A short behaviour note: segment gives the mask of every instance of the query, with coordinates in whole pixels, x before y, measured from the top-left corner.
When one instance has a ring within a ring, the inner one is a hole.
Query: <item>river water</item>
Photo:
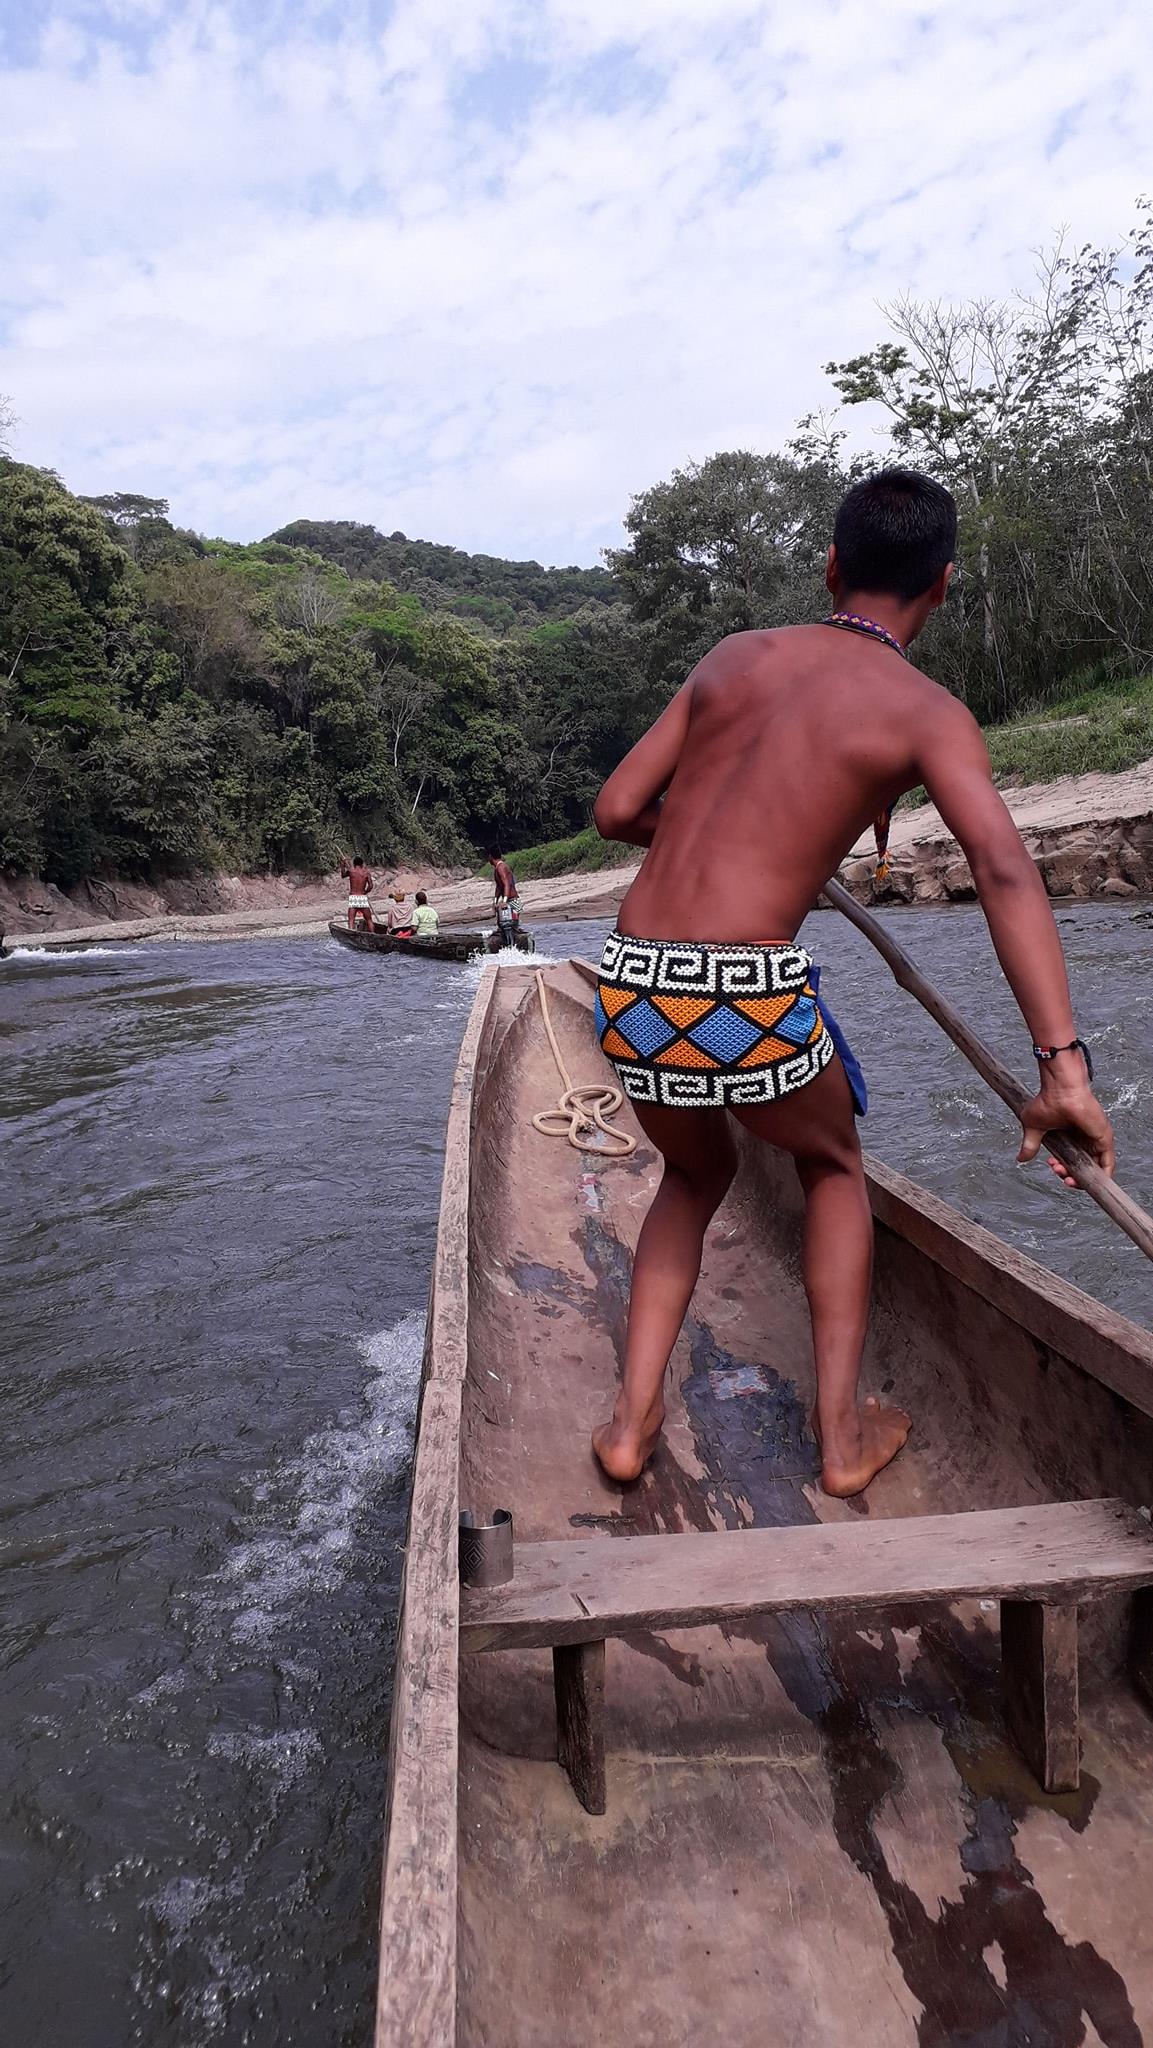
[[[478,970],[363,958],[327,940],[246,941],[19,955],[0,966],[0,1569],[0,2038],[12,2048],[241,2048],[366,2048],[369,2038],[392,1625],[448,1084]],[[1153,1323],[1150,1269],[1085,1199],[1063,1193],[1042,1168],[1016,1170],[1010,1120],[852,930],[825,913],[806,932],[825,963],[825,992],[863,1060],[873,1093],[869,1147],[1118,1308]],[[1153,1204],[1153,1044],[1148,1009],[1153,932],[1130,912],[1097,905],[1062,914],[1082,1031],[1093,1038],[1128,1187]],[[1023,1075],[1031,1071],[1026,1042],[974,911],[896,913],[898,938]],[[604,924],[537,928],[543,953],[596,952]]]

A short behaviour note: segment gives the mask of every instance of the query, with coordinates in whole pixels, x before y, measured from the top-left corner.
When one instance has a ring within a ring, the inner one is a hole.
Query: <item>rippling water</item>
[[[1042,1162],[1017,1168],[1020,1126],[914,1000],[898,989],[866,939],[828,911],[808,921],[805,939],[826,964],[822,987],[866,1067],[871,1107],[862,1135],[868,1149],[1093,1295],[1145,1324],[1153,1324],[1153,1268],[1088,1198],[1063,1189]],[[1096,904],[1058,911],[1079,1030],[1092,1043],[1099,1094],[1116,1127],[1119,1178],[1139,1202],[1153,1210],[1153,1030],[1150,1019],[1153,930],[1130,911]],[[983,919],[976,909],[898,912],[887,920],[896,939],[991,1047],[1031,1086],[1037,1073],[1027,1034],[994,956]]]
[[[15,2048],[197,2048],[202,2044],[335,2048],[369,2041],[390,1637],[448,1084],[478,970],[362,958],[324,940],[102,948],[74,956],[19,956],[0,967],[0,1301],[0,1568],[0,2029]],[[1153,1321],[1149,1268],[1089,1203],[1014,1165],[1010,1119],[854,933],[826,913],[806,933],[825,961],[825,990],[865,1064],[874,1101],[870,1147],[1140,1321]],[[1065,915],[1081,1027],[1095,1042],[1127,1186],[1153,1203],[1153,1054],[1147,1004],[1153,933],[1126,912],[1096,906]],[[892,920],[901,941],[1023,1075],[1031,1061],[975,913],[905,912]],[[552,953],[597,951],[600,923],[537,932]]]

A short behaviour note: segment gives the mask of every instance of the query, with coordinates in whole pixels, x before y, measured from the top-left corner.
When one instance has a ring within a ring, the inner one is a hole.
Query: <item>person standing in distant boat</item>
[[[486,858],[492,867],[494,880],[494,909],[501,948],[514,947],[519,917],[519,899],[516,881],[511,868],[499,848],[493,847],[486,850]]]
[[[426,891],[416,891],[413,918],[413,929],[417,939],[438,937],[440,924],[438,912],[429,904]]]
[[[664,1157],[664,1177],[640,1233],[633,1270],[622,1384],[612,1417],[594,1432],[593,1448],[607,1475],[624,1483],[638,1477],[661,1434],[664,1375],[699,1273],[705,1230],[731,1182],[737,1158],[728,1111],[757,1137],[792,1154],[804,1196],[803,1271],[811,1318],[817,1386],[814,1416],[824,1490],[840,1497],[860,1493],[905,1444],[911,1421],[897,1406],[858,1402],[858,1381],[870,1303],[873,1229],[850,1086],[796,932],[823,888],[872,819],[883,855],[893,803],[921,782],[967,858],[995,948],[1032,1040],[1041,1086],[1022,1114],[1021,1162],[1033,1159],[1047,1130],[1071,1130],[1105,1173],[1114,1171],[1113,1132],[1091,1088],[1091,1062],[1074,1020],[1061,944],[1043,882],[996,787],[981,732],[965,706],[905,661],[905,651],[945,597],[952,574],[957,512],[951,493],[919,473],[891,468],[855,484],[839,507],[826,568],[834,612],[821,623],[731,635],[712,650],[602,788],[593,813],[601,835],[649,849],[603,952],[596,1003],[597,1031],[647,1136]]]
[[[348,881],[348,928],[354,931],[359,924],[371,932],[373,926],[372,908],[370,899],[373,886],[373,876],[367,865],[358,854],[350,858],[347,854],[342,859],[340,872]]]

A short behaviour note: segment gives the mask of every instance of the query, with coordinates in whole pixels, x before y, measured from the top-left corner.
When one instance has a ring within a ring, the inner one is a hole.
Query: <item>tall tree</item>
[[[826,366],[846,405],[874,404],[887,413],[895,455],[923,466],[953,487],[959,503],[961,569],[954,601],[926,638],[925,653],[982,716],[1004,716],[1018,705],[1050,694],[1070,668],[1093,657],[1147,660],[1153,647],[1153,565],[1146,541],[1153,438],[1153,224],[1147,215],[1131,234],[1127,251],[1054,249],[1040,264],[1035,292],[1009,302],[982,300],[952,306],[903,298],[885,309],[893,336],[862,356]]]
[[[635,619],[652,625],[650,661],[653,677],[674,688],[710,644],[724,635],[808,615],[819,600],[820,569],[828,539],[828,513],[844,482],[833,461],[806,451],[804,458],[732,450],[681,470],[634,499],[625,523],[631,543],[607,555]]]

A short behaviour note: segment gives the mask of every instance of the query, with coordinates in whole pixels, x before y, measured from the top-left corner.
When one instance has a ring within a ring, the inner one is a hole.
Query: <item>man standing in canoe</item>
[[[345,855],[342,859],[340,872],[348,881],[348,928],[354,931],[359,923],[371,931],[373,925],[372,910],[370,898],[373,887],[373,877],[367,865],[359,855],[351,856]]]
[[[1090,1087],[1091,1067],[1073,1017],[1062,949],[1043,883],[995,786],[980,729],[962,703],[905,662],[905,651],[945,596],[952,575],[957,513],[951,493],[918,472],[890,468],[855,485],[838,509],[826,573],[834,613],[820,624],[735,634],[714,648],[602,788],[594,813],[601,836],[650,848],[605,947],[597,995],[597,1031],[647,1136],[664,1157],[664,1177],[637,1241],[622,1384],[612,1418],[594,1432],[593,1447],[605,1471],[620,1482],[636,1479],[660,1437],[664,1374],[699,1273],[705,1230],[734,1176],[735,1145],[726,1110],[760,1138],[793,1154],[805,1201],[803,1268],[813,1333],[823,1488],[839,1497],[859,1493],[905,1444],[910,1419],[896,1407],[858,1401],[857,1385],[871,1297],[872,1221],[848,1081],[811,984],[812,961],[794,937],[821,890],[872,819],[883,848],[892,804],[921,782],[966,855],[1001,965],[1016,997],[1040,1064],[1040,1090],[1023,1114],[1022,1162],[1036,1156],[1044,1131],[1065,1127],[1082,1139],[1105,1172],[1114,1170],[1113,1132]]]
[[[496,917],[500,946],[505,949],[515,945],[516,928],[519,922],[519,900],[517,886],[512,870],[499,847],[490,847],[486,852],[486,858],[493,869],[494,887],[494,913]]]

